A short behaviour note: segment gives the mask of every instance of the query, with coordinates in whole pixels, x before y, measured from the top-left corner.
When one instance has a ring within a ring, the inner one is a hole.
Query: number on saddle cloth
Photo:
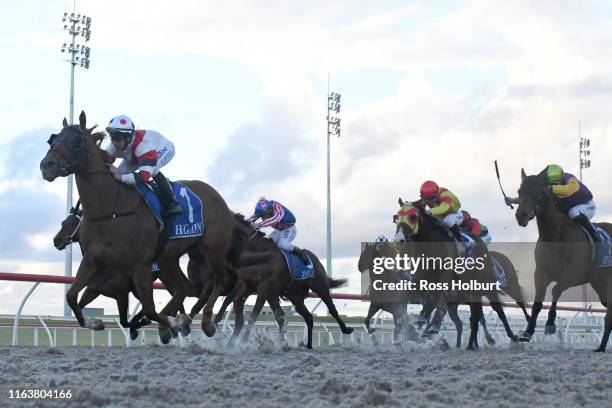
[[[300,258],[300,257],[289,251],[281,249],[287,263],[292,279],[296,280],[300,280],[307,279],[314,277],[314,269],[312,260],[308,254],[306,255],[309,259],[309,263],[307,266]]]
[[[196,195],[187,187],[179,183],[174,182],[170,182],[176,197],[183,210],[181,214],[174,215],[169,218],[172,227],[169,231],[169,239],[175,239],[201,236],[204,232],[203,213],[203,206],[200,198]],[[164,219],[162,216],[162,207],[161,202],[158,196],[149,185],[142,183],[137,183],[135,186],[147,204],[163,230],[164,226]]]

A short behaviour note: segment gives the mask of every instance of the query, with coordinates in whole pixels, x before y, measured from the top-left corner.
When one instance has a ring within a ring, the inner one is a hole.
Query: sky
[[[505,191],[512,196],[519,186],[521,167],[530,175],[555,162],[571,173],[578,174],[578,132],[591,139],[591,168],[584,171],[584,181],[594,194],[598,209],[595,220],[612,221],[612,193],[609,188],[612,120],[608,111],[612,103],[612,6],[606,1],[347,1],[162,1],[77,1],[75,11],[92,17],[90,70],[76,69],[75,117],[85,109],[89,123],[106,124],[115,114],[128,114],[140,129],[156,129],[174,142],[177,155],[164,171],[171,179],[202,179],[218,190],[234,211],[250,214],[260,195],[280,201],[296,215],[298,233],[295,243],[325,258],[325,180],[326,98],[328,90],[342,94],[342,135],[331,140],[333,275],[350,278],[346,292],[360,292],[356,261],[362,241],[372,241],[380,234],[393,236],[397,198],[417,199],[420,183],[430,178],[457,194],[465,208],[489,227],[495,241],[535,241],[536,226],[518,227],[512,211],[504,205],[492,162],[497,159]],[[0,111],[3,127],[0,138],[0,272],[62,274],[64,254],[53,249],[51,240],[65,214],[66,181],[44,182],[38,168],[49,134],[58,130],[69,106],[69,65],[59,47],[69,39],[61,21],[62,13],[73,10],[73,1],[4,1],[0,40],[4,55],[0,71]],[[62,310],[62,290],[56,285],[41,285],[25,313],[59,314]],[[13,314],[29,284],[0,282],[0,314]],[[111,301],[101,300],[92,305],[113,306]],[[165,297],[156,294],[158,305]]]

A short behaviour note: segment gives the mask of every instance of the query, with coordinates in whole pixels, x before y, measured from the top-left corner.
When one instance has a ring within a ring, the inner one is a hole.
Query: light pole
[[[341,103],[340,105],[341,95],[335,92],[329,93],[328,90],[327,103],[327,247],[326,251],[327,267],[327,272],[329,277],[332,277],[332,259],[331,236],[331,199],[330,176],[330,139],[331,135],[335,135],[339,137],[341,132],[340,123],[340,118],[337,116],[340,112]]]
[[[583,169],[589,168],[591,165],[591,161],[588,157],[590,156],[590,139],[581,137],[581,123],[579,122],[579,130],[578,134],[579,138],[579,178],[582,183],[582,175]],[[582,295],[585,309],[588,305],[587,284],[582,285]]]
[[[77,65],[85,69],[89,69],[90,57],[90,48],[76,42],[78,37],[85,42],[89,42],[91,31],[91,18],[84,15],[65,12],[62,19],[64,24],[63,28],[67,31],[70,37],[70,42],[62,45],[61,52],[70,54],[69,62],[71,71],[70,86],[69,125],[74,124],[74,84],[75,68]],[[67,195],[66,212],[68,216],[72,207],[73,187],[73,175],[67,176]],[[65,276],[72,276],[72,250],[71,246],[66,246],[65,272]],[[71,311],[66,302],[64,300],[64,316],[70,316]],[[70,285],[65,285],[65,293],[68,289]]]

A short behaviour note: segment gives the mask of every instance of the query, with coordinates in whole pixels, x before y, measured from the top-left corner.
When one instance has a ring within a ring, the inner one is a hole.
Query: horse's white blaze
[[[395,240],[396,242],[400,241],[405,240],[405,237],[403,232],[402,229],[398,229],[395,236]]]

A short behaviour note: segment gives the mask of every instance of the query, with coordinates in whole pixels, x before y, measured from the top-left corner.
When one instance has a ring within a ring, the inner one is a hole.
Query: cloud
[[[49,148],[47,141],[52,132],[51,128],[40,128],[27,131],[16,137],[11,139],[7,142],[0,145],[0,180],[21,181],[28,180],[41,179],[39,167],[39,164]]]

